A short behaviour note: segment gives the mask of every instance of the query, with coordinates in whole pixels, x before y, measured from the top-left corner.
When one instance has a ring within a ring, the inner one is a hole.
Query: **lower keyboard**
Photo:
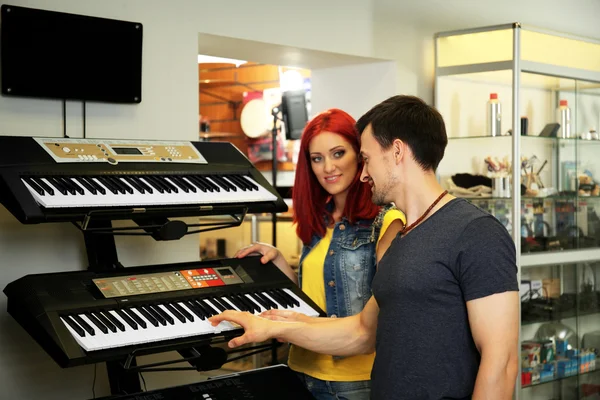
[[[267,291],[232,295],[216,296],[179,302],[151,304],[123,309],[76,314],[61,315],[61,319],[77,343],[86,351],[95,351],[114,348],[210,334],[215,334],[241,328],[225,320],[215,327],[207,319],[226,310],[246,311],[257,315],[269,309],[286,309],[305,314],[312,317],[318,317],[319,313],[288,289],[274,289]]]

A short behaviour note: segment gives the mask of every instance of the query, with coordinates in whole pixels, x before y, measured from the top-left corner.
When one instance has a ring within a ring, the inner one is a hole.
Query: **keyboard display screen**
[[[109,298],[156,293],[221,286],[232,284],[244,283],[231,268],[202,268],[200,269],[193,269],[136,275],[118,276],[94,279],[92,281],[105,298]]]
[[[116,154],[123,155],[143,155],[143,154],[138,148],[132,147],[112,147],[112,149]]]

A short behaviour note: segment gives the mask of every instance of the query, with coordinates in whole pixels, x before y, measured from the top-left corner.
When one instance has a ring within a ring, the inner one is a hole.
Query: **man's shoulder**
[[[464,199],[460,198],[456,198],[448,202],[442,210],[442,215],[447,221],[446,222],[451,223],[458,227],[463,227],[467,226],[476,220],[491,218],[496,221],[496,219],[493,215]]]
[[[464,199],[456,198],[449,202],[446,206],[445,212],[440,222],[446,228],[446,232],[452,232],[452,237],[459,240],[463,235],[478,234],[504,234],[508,235],[507,229],[495,216]]]

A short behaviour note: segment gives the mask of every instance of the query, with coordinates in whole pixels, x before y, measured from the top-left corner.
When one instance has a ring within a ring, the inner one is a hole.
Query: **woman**
[[[279,251],[271,245],[257,243],[240,250],[235,257],[244,257],[252,253],[262,253],[262,263],[272,261],[332,318],[350,316],[360,312],[371,296],[371,282],[375,273],[377,263],[406,221],[404,214],[392,207],[381,209],[371,202],[371,185],[359,181],[363,165],[360,155],[360,136],[355,127],[355,120],[341,109],[331,109],[318,115],[308,123],[302,135],[293,191],[294,220],[297,234],[303,243],[297,276]],[[288,363],[289,367],[299,373],[300,378],[317,400],[368,400],[370,393],[370,374],[375,354],[346,357],[322,355],[291,345]]]

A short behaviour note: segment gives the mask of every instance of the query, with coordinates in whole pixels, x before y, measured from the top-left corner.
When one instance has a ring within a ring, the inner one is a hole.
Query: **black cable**
[[[97,374],[97,364],[94,364],[94,369],[93,382],[92,387],[93,399],[97,398],[96,397],[95,392],[95,386]]]
[[[63,99],[63,105],[62,109],[63,113],[63,136],[64,138],[68,138],[66,131],[67,130],[66,127],[67,120],[66,119],[66,99]]]
[[[83,113],[82,111],[83,117],[83,137],[85,140],[86,136],[86,103],[87,102],[83,101],[82,105],[83,109]]]
[[[145,379],[142,373],[143,372],[139,372],[139,374],[142,380],[144,387],[144,391],[147,392],[146,384]]]

